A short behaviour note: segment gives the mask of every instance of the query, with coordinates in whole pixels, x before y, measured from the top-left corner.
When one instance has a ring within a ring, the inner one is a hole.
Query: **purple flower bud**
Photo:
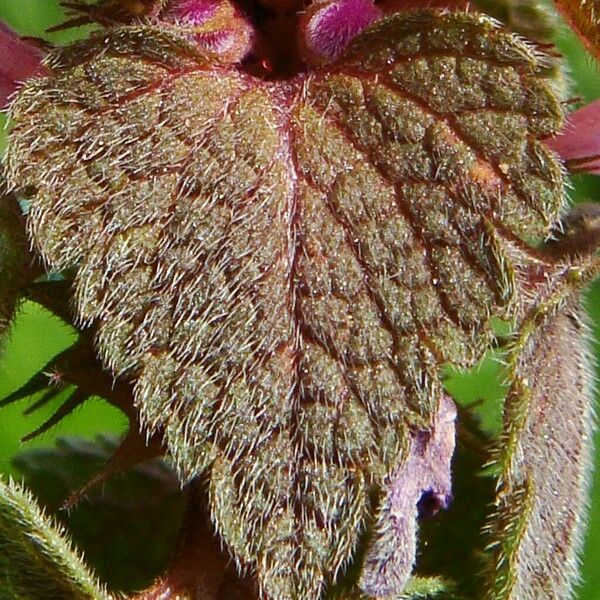
[[[219,55],[222,60],[233,63],[241,61],[250,51],[254,42],[254,33],[252,25],[245,15],[229,0],[174,0],[160,16],[160,20],[180,23],[185,26],[191,26],[194,30],[194,40],[200,48]]]
[[[0,22],[0,108],[6,107],[9,98],[22,82],[34,75],[42,73],[41,61],[43,57],[43,52],[32,43],[22,39],[6,25]]]
[[[554,151],[558,153],[565,162],[571,172],[586,172],[600,175],[600,100],[596,100],[590,104],[568,115],[565,126],[559,135],[545,141]]]
[[[355,37],[373,22],[381,18],[382,14],[381,10],[374,5],[372,0],[320,0],[309,7],[303,17],[300,24],[300,44],[305,60],[311,64],[317,65],[331,62],[340,56],[351,41]]]
[[[202,24],[215,15],[220,3],[218,0],[180,0],[173,3],[167,10],[168,15],[182,20],[196,24]]]

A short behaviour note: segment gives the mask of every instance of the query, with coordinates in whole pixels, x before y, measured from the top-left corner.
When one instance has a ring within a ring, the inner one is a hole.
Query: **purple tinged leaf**
[[[250,52],[255,38],[254,31],[247,17],[229,0],[175,0],[168,3],[166,9],[160,13],[160,21],[177,23],[181,28],[191,27],[194,41],[201,50],[207,51],[219,56],[223,61],[235,63],[240,61]]]
[[[541,141],[561,129],[562,107],[544,78],[545,64],[537,52],[481,15],[422,12],[382,19],[353,41],[337,63],[280,81],[258,79],[189,43],[189,30],[181,25],[118,28],[52,54],[50,76],[26,85],[11,108],[12,127],[7,157],[10,184],[32,192],[28,226],[35,246],[52,269],[76,268],[75,297],[79,321],[95,325],[97,347],[106,369],[135,383],[135,405],[149,431],[162,430],[182,480],[207,473],[213,524],[239,564],[256,570],[263,597],[275,600],[314,598],[351,558],[370,513],[369,491],[426,468],[415,457],[404,472],[402,462],[418,444],[409,431],[432,431],[431,453],[448,456],[444,426],[433,427],[444,399],[438,370],[443,363],[473,364],[492,342],[491,316],[522,318],[527,307],[565,286],[567,267],[541,264],[534,244],[547,236],[563,204],[562,168]],[[405,532],[414,526],[415,503],[428,485],[433,506],[445,502],[447,461],[414,485]],[[412,563],[412,551],[396,569],[401,580]],[[532,272],[544,281],[543,289],[531,284]]]
[[[222,0],[176,0],[168,3],[168,7],[162,15],[168,16],[188,22],[200,25],[213,18],[218,10],[221,4],[223,4]]]
[[[374,597],[386,597],[401,594],[412,572],[416,557],[417,535],[417,518],[424,508],[430,514],[447,507],[451,498],[451,462],[455,445],[455,431],[456,409],[451,399],[443,395],[439,409],[434,418],[431,430],[417,433],[411,440],[407,457],[396,472],[391,474],[384,487],[384,496],[374,525],[373,538],[367,551],[359,585],[365,592]]]

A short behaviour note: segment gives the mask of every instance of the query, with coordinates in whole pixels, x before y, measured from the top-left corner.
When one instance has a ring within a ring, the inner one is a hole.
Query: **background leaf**
[[[28,450],[16,456],[12,464],[23,474],[25,483],[38,497],[40,502],[65,525],[77,546],[86,549],[87,560],[93,565],[100,579],[112,589],[130,591],[146,587],[166,566],[175,548],[184,512],[186,498],[173,471],[159,460],[148,461],[90,490],[85,499],[68,511],[58,511],[68,496],[84,484],[99,471],[117,447],[117,439],[101,436],[95,442],[74,438],[60,438],[53,448]]]
[[[0,599],[5,600],[38,600],[42,598],[50,600],[109,600],[109,595],[103,591],[82,561],[81,557],[73,551],[63,529],[51,522],[37,506],[31,494],[12,481],[7,484],[0,480]]]

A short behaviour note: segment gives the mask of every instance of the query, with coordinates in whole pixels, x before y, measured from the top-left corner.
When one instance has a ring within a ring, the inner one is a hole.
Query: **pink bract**
[[[22,39],[6,25],[0,22],[0,108],[6,107],[9,98],[22,82],[35,75],[43,72],[41,65],[43,54],[41,50],[32,43]]]
[[[560,135],[547,140],[546,143],[561,156],[571,171],[576,172],[586,172],[600,175],[600,100],[597,100],[568,115],[566,124]]]

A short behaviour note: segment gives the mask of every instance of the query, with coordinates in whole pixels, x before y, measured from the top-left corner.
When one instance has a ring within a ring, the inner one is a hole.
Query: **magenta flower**
[[[559,135],[545,141],[551,148],[559,154],[571,172],[585,172],[600,175],[600,99],[568,115],[565,127]]]
[[[32,43],[21,38],[6,25],[0,22],[0,108],[5,108],[9,98],[22,82],[35,75],[43,72],[41,61],[44,53]]]

